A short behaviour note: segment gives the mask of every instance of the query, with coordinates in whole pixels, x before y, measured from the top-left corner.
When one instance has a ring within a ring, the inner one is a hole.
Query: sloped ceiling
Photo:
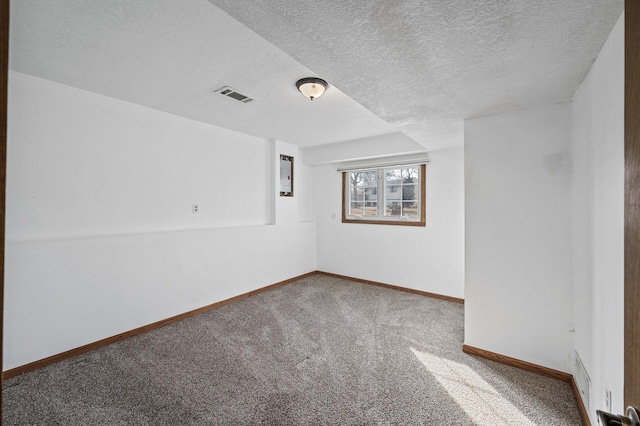
[[[566,0],[544,1],[518,0],[429,0],[359,1],[297,0],[135,0],[23,0],[11,2],[10,69],[268,139],[277,139],[307,147],[363,138],[400,131],[430,150],[463,145],[462,122],[467,118],[568,101],[588,71],[623,8],[623,0]],[[331,85],[325,96],[310,103],[293,86],[298,78],[316,75],[326,78]],[[244,105],[212,92],[226,84],[257,100]]]
[[[396,131],[393,127],[333,87],[321,98],[312,102],[302,96],[294,86],[297,80],[315,73],[295,60],[216,7],[204,0],[177,1],[173,0],[20,0],[11,2],[10,69],[42,78],[267,139],[276,139],[297,144],[303,147],[371,136]],[[250,104],[244,104],[213,92],[227,85],[254,99]]]

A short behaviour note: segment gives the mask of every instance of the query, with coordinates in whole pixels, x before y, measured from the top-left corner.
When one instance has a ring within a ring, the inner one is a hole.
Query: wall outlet
[[[612,413],[612,393],[608,386],[606,386],[605,389],[605,411],[611,413]]]
[[[193,204],[192,207],[192,212],[195,213],[193,214],[198,213],[199,209],[199,208],[198,204]]]

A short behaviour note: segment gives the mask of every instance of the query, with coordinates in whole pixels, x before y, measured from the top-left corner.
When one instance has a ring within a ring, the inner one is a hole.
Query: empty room
[[[631,0],[332,1],[167,0],[2,0],[3,65],[2,162],[4,257],[2,332],[2,423],[9,425],[341,424],[518,425],[638,424],[640,399],[640,269],[640,208],[640,5]]]

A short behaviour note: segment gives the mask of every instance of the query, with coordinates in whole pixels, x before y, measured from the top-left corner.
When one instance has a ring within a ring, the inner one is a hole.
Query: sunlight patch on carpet
[[[441,358],[426,352],[411,348],[412,352],[418,359],[443,387],[452,398],[476,424],[489,425],[535,425],[522,412],[468,366],[457,362]]]

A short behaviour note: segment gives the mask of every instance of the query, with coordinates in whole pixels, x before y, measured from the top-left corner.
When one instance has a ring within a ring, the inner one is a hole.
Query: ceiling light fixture
[[[301,79],[296,82],[296,86],[303,95],[311,100],[313,100],[321,96],[326,90],[328,85],[326,81],[322,79],[314,77],[310,77]]]

